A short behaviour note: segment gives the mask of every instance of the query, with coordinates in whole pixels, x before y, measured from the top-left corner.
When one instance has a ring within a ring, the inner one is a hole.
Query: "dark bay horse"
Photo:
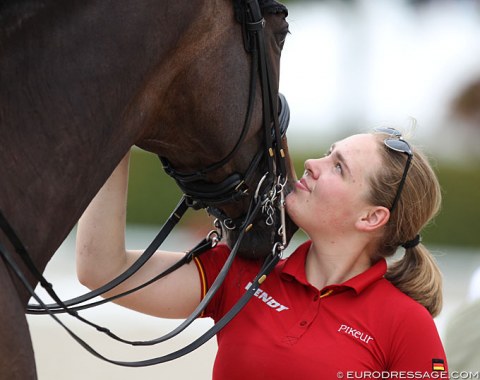
[[[90,201],[131,146],[135,145],[167,158],[177,170],[197,170],[227,156],[238,140],[244,124],[248,105],[251,71],[251,56],[246,50],[243,32],[234,11],[243,0],[71,0],[2,0],[0,7],[0,210],[13,228],[41,272],[73,226]],[[0,379],[35,379],[36,375],[33,352],[24,311],[30,296],[1,261],[0,266]],[[234,157],[221,167],[208,174],[208,182],[217,183],[233,172],[244,172],[262,144],[262,100],[260,85],[257,81],[250,128]],[[286,8],[272,0],[264,0],[259,2],[265,18],[266,44],[274,79],[274,91],[278,92],[279,63],[282,46],[287,33]],[[242,245],[243,252],[270,250],[268,239],[262,239],[272,228],[258,222],[258,226]],[[248,198],[222,205],[222,212],[234,219],[239,217],[248,206]],[[4,233],[0,231],[0,242],[7,250],[15,251]],[[235,231],[227,235],[227,241],[235,241]],[[30,276],[31,286],[35,286],[37,280]],[[290,237],[295,227],[290,224]]]

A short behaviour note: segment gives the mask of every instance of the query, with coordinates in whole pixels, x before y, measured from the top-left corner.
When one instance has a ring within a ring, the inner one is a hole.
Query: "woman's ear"
[[[385,207],[378,206],[376,207],[372,207],[365,210],[365,211],[356,222],[356,226],[359,230],[369,232],[367,231],[372,231],[377,229],[383,226],[388,222],[390,215],[390,211]]]

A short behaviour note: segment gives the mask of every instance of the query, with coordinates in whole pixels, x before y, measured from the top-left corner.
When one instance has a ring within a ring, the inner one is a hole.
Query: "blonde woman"
[[[309,240],[297,248],[293,254],[279,263],[244,309],[217,335],[218,351],[213,372],[214,379],[328,379],[376,376],[386,371],[398,376],[408,376],[414,373],[439,372],[445,377],[448,371],[444,350],[432,318],[440,312],[442,302],[440,273],[432,256],[421,242],[421,230],[439,210],[441,196],[438,181],[424,156],[406,142],[398,131],[387,128],[364,134],[354,135],[333,144],[326,157],[306,160],[304,174],[286,200],[287,211],[296,224],[309,235]],[[82,283],[94,289],[110,280],[129,266],[140,253],[125,249],[124,239],[128,162],[126,157],[86,211],[79,224],[77,246],[78,274]],[[215,278],[229,253],[229,247],[219,245],[158,282],[138,292],[118,300],[124,306],[159,317],[185,318],[193,311]],[[259,270],[260,262],[236,259],[222,287],[204,312],[205,317],[220,319],[243,293]],[[177,260],[184,253],[158,252],[147,265],[114,292],[118,292],[146,281]],[[402,246],[406,254],[388,269],[386,259]]]

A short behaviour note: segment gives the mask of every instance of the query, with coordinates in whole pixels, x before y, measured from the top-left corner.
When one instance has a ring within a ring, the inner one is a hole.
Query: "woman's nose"
[[[315,179],[317,178],[319,173],[319,169],[318,160],[316,159],[307,159],[305,162],[304,166],[305,170],[305,174],[312,177]]]

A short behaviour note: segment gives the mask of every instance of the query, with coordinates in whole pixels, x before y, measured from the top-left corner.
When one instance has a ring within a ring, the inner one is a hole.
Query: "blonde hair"
[[[441,203],[441,189],[437,178],[426,156],[412,146],[413,158],[407,174],[405,183],[399,199],[387,222],[383,236],[380,238],[378,251],[380,256],[387,257],[394,255],[398,247],[414,239],[420,232],[438,213]],[[442,306],[442,277],[435,259],[426,247],[421,243],[413,247],[406,248],[403,257],[389,266],[385,277],[400,290],[424,306],[434,318],[440,313]],[[384,141],[388,136],[382,133],[375,133],[381,157],[382,167],[371,180],[370,203],[390,208],[404,171],[407,158],[406,154],[394,151],[385,145]]]

